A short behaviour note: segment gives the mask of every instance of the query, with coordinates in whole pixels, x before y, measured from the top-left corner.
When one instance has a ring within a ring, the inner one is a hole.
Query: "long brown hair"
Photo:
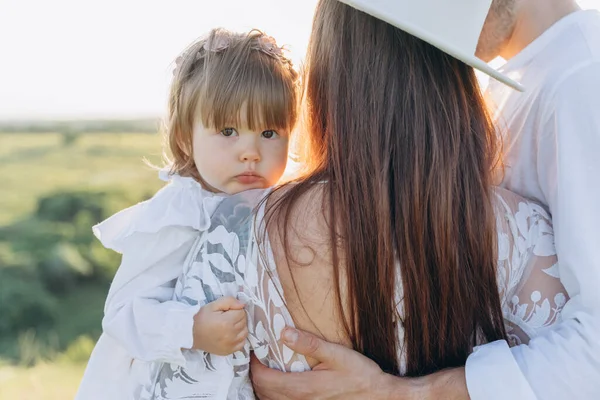
[[[286,258],[290,253],[285,233],[293,207],[302,195],[325,180],[324,212],[330,224],[330,237],[338,303],[347,331],[354,348],[376,361],[384,371],[399,373],[395,293],[398,270],[402,282],[404,343],[407,375],[416,376],[464,363],[478,336],[489,341],[504,338],[505,334],[496,279],[497,250],[495,217],[491,197],[491,173],[497,154],[495,130],[486,111],[474,71],[470,67],[426,43],[388,24],[334,0],[321,0],[315,15],[306,64],[304,101],[306,122],[304,161],[309,165],[307,174],[280,194],[267,209],[267,225],[275,223],[283,234]],[[348,294],[350,304],[342,305],[341,291]]]

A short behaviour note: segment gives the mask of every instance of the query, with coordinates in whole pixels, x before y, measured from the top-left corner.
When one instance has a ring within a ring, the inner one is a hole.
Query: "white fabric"
[[[344,3],[395,26],[412,35],[417,37],[490,76],[518,90],[523,90],[521,85],[493,68],[474,55],[483,26],[491,5],[492,0],[397,0],[340,0]]]
[[[468,392],[471,399],[486,399],[493,398],[495,393],[504,393],[496,398],[506,399],[506,387],[510,385],[511,391],[516,395],[510,399],[535,399],[535,396],[525,378],[520,372],[519,368],[509,349],[507,341],[496,341],[486,345],[475,348],[474,352],[468,357],[466,365],[466,379],[468,388]],[[498,379],[497,370],[500,366],[511,366],[507,370],[502,379]],[[477,385],[471,387],[471,383],[477,381]],[[472,375],[476,372],[476,376]]]
[[[308,369],[308,364],[302,355],[296,354],[279,342],[281,329],[285,326],[294,326],[293,321],[284,305],[282,288],[277,277],[277,271],[272,264],[266,265],[260,262],[260,250],[252,235],[260,228],[254,225],[253,212],[265,192],[259,190],[240,194],[230,201],[226,201],[214,214],[212,227],[201,239],[198,246],[193,249],[175,289],[175,298],[182,303],[195,304],[204,304],[222,296],[235,296],[246,303],[249,333],[248,340],[243,350],[227,356],[217,356],[196,350],[183,351],[187,362],[184,366],[165,363],[150,366],[152,380],[140,380],[138,386],[134,388],[135,398],[140,400],[207,399],[229,399],[242,400],[255,398],[248,374],[251,349],[259,360],[273,368],[284,370],[300,371]],[[266,247],[267,258],[272,259],[270,248]],[[260,222],[264,210],[261,206],[258,216]]]
[[[559,265],[560,279],[572,299],[563,312],[563,323],[533,340],[528,346],[519,346],[510,350],[505,346],[484,346],[471,356],[467,363],[467,382],[472,400],[517,398],[522,399],[600,399],[600,258],[597,253],[600,242],[600,14],[594,10],[577,12],[563,18],[502,67],[501,71],[523,83],[527,88],[527,93],[518,93],[490,81],[487,97],[497,106],[496,118],[505,134],[506,169],[503,186],[522,195],[536,200],[547,206],[552,214]],[[528,382],[530,388],[524,388],[522,377]],[[511,353],[517,363],[507,361]],[[489,383],[492,379],[505,385]]]
[[[249,342],[243,351],[229,357],[229,365],[221,362],[213,369],[214,361],[223,361],[197,351],[185,351],[186,366],[163,364],[153,385],[146,385],[137,391],[146,394],[142,398],[160,400],[222,398],[213,393],[214,388],[204,377],[209,372],[217,372],[220,377],[232,376],[228,389],[227,400],[254,400],[251,383],[248,377],[249,353],[252,349],[259,360],[270,367],[286,371],[303,371],[309,368],[304,358],[281,344],[280,333],[285,325],[294,325],[287,309],[268,239],[262,240],[264,202],[253,224],[251,214],[262,197],[252,198],[252,193],[241,193],[224,201],[214,214],[210,232],[202,236],[176,287],[176,296],[181,302],[204,303],[212,297],[242,295],[247,303]],[[502,189],[498,189],[494,198],[498,232],[498,283],[502,307],[511,343],[525,343],[561,320],[560,313],[568,298],[557,276],[557,261],[550,218],[543,208]],[[404,365],[403,343],[399,342],[400,364]],[[397,337],[402,338],[403,328],[399,320]],[[400,302],[398,311],[402,316],[403,310]],[[397,292],[403,290],[399,282]]]
[[[185,365],[182,349],[193,347],[193,318],[201,306],[190,305],[172,300],[176,282],[194,245],[210,224],[210,216],[225,197],[213,194],[202,189],[193,179],[176,176],[167,177],[163,171],[160,179],[171,181],[152,198],[120,212],[94,227],[94,232],[104,245],[123,254],[122,261],[112,283],[107,297],[102,324],[103,332],[90,358],[76,398],[81,400],[130,399],[126,387],[131,384],[132,362],[134,358],[140,361],[159,361]]]
[[[95,235],[105,247],[123,254],[123,249],[127,244],[128,238],[137,233],[156,233],[161,229],[167,226],[176,226],[189,227],[201,232],[209,228],[210,222],[210,217],[224,196],[215,194],[206,190],[192,178],[169,174],[168,170],[162,170],[158,173],[160,179],[169,183],[148,200],[123,210],[92,228]]]
[[[148,303],[165,299],[170,300],[176,280],[192,247],[198,236],[197,232],[188,228],[168,227],[155,234],[146,234],[134,235],[124,253],[123,259],[110,291],[110,296],[116,303],[107,302],[106,309],[107,313],[103,322],[104,332],[97,343],[90,358],[76,397],[81,400],[130,399],[125,390],[129,382],[130,366],[135,355],[147,358],[159,355],[150,353],[154,349],[163,349],[168,346],[159,340],[155,340],[155,346],[151,345],[153,336],[162,330],[172,332],[172,326],[166,326],[165,318],[155,325],[144,325],[150,329],[150,334],[143,341],[141,337],[146,333],[139,331],[135,321],[144,319],[144,313],[133,307],[137,292],[155,291],[153,295],[159,295],[157,288],[163,287],[165,292],[163,298],[148,299]],[[186,317],[184,309],[180,309],[181,324],[174,324],[180,327],[188,322],[181,332],[186,333],[191,337],[194,309]],[[191,339],[178,339],[174,337],[172,341],[182,340],[180,344],[172,343],[171,362],[178,362],[181,355],[180,346],[188,346]],[[126,337],[115,337],[108,332],[116,333],[125,331],[131,329]],[[127,272],[138,268],[139,273],[136,277]],[[175,308],[184,305],[171,303]],[[140,262],[145,263],[145,268],[140,268]],[[137,334],[141,340],[135,340]]]

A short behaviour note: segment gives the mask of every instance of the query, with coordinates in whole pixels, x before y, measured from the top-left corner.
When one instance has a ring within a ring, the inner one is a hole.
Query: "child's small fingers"
[[[242,333],[246,331],[247,333],[248,328],[245,324],[235,323],[237,324],[231,326],[230,331],[232,335],[231,336],[236,338]]]
[[[244,346],[243,342],[242,344],[237,345],[232,348],[232,352],[230,353],[237,352],[243,350]]]
[[[212,302],[207,305],[212,311],[220,311],[237,310],[241,310],[243,313],[244,304],[240,301],[233,297],[229,296],[219,298],[213,302]]]
[[[239,333],[236,338],[238,340],[236,341],[241,341],[243,342],[248,337],[248,333],[249,333],[247,328],[245,326]]]
[[[236,320],[237,322],[241,322],[245,324],[247,323],[247,313],[242,310],[242,312],[237,315],[236,316]]]
[[[240,339],[234,347],[234,351],[240,351],[244,348],[246,341],[246,337],[244,337]]]
[[[244,320],[240,320],[236,322],[235,322],[233,326],[234,330],[238,331],[243,329],[247,327],[247,322]]]
[[[211,311],[221,311],[227,301],[227,297],[223,297],[216,299],[216,300],[205,305],[204,308]]]
[[[244,321],[244,322],[248,319],[244,310],[230,310],[228,311],[223,313],[223,318],[232,323],[232,324],[236,323],[240,321]]]

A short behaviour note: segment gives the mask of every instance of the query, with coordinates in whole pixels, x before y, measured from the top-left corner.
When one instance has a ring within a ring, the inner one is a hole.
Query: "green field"
[[[89,353],[100,332],[103,303],[111,277],[118,264],[118,256],[100,246],[91,235],[91,225],[121,208],[148,197],[161,186],[155,170],[145,164],[144,158],[156,165],[161,163],[161,137],[157,134],[127,133],[0,133],[0,175],[2,182],[0,197],[0,297],[3,319],[0,323],[0,400],[16,399],[61,400],[73,398]]]
[[[5,400],[64,400],[73,399],[74,397],[85,366],[85,363],[62,363],[56,362],[51,364],[41,363],[31,368],[23,368],[8,366],[0,367],[0,399]]]
[[[20,134],[0,134],[0,175],[2,182],[0,201],[0,227],[32,212],[37,200],[41,195],[56,191],[71,189],[85,190],[124,189],[133,196],[140,196],[153,192],[158,186],[155,172],[143,162],[144,158],[155,164],[161,163],[161,139],[159,135],[126,133],[120,134],[80,134],[71,144],[67,143],[69,136],[51,133],[45,134],[18,133]]]

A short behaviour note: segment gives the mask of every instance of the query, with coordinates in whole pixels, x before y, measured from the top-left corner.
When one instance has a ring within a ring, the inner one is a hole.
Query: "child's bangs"
[[[226,127],[244,127],[256,131],[274,129],[291,131],[296,121],[296,92],[294,84],[285,75],[289,71],[283,71],[280,65],[268,56],[257,52],[248,55],[245,63],[237,63],[230,57],[224,56],[207,76],[199,101],[199,109],[203,124],[218,129]]]

